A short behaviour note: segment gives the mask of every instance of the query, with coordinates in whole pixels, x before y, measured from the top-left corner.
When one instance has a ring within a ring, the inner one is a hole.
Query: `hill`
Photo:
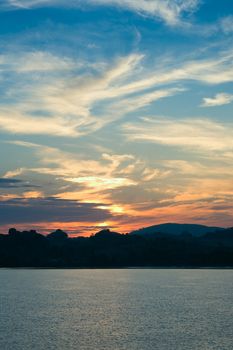
[[[133,231],[130,233],[131,235],[150,236],[158,235],[159,234],[173,236],[190,235],[194,237],[200,237],[208,233],[212,233],[218,231],[224,231],[224,229],[219,227],[211,227],[203,225],[193,224],[186,224],[170,223],[166,223],[164,224],[156,225],[148,227]]]

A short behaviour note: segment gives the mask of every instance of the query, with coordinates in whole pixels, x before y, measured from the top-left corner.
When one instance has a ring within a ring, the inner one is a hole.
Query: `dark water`
[[[124,350],[174,350],[233,350],[233,270],[73,270],[0,270],[0,350],[67,350],[71,349],[84,350]]]

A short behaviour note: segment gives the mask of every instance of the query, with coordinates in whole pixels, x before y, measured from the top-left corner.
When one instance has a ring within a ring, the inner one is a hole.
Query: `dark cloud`
[[[225,203],[227,204],[219,205],[214,205],[213,204],[212,209],[219,211],[223,211],[230,210],[233,212],[233,205],[229,204]]]
[[[31,184],[25,181],[20,179],[0,178],[0,188],[37,188],[41,186]]]
[[[97,208],[100,205],[105,205],[100,203],[96,204],[90,203],[80,203],[75,201],[52,198],[38,199],[29,199],[18,198],[14,199],[6,200],[0,202],[0,225],[23,223],[46,222],[96,222],[108,220],[112,216],[108,210],[104,210]]]
[[[0,188],[15,188],[20,186],[22,182],[22,180],[12,179],[10,179],[0,178]]]

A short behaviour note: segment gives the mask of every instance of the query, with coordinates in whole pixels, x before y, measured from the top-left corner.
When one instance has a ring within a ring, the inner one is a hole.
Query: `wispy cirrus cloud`
[[[153,117],[155,118],[143,118],[139,123],[128,123],[123,126],[124,134],[132,141],[142,141],[183,148],[185,151],[189,150],[193,152],[208,154],[208,153],[213,151],[226,152],[233,150],[233,129],[232,124],[222,124],[205,119],[185,120],[173,120],[165,118]]]
[[[167,1],[159,0],[102,0],[90,0],[93,4],[114,5],[134,11],[141,15],[153,17],[162,19],[166,23],[170,25],[176,25],[180,24],[183,15],[188,12],[189,13],[195,11],[200,3],[200,0],[169,0]]]
[[[138,67],[143,57],[142,55],[133,54],[123,58],[119,58],[116,63],[104,71],[91,76],[81,76],[72,69],[79,66],[75,62],[71,62],[69,67],[69,59],[62,59],[59,65],[59,58],[44,53],[38,52],[29,55],[33,59],[28,61],[29,54],[25,54],[25,59],[19,60],[16,65],[12,59],[8,61],[6,57],[2,58],[1,66],[3,71],[16,72],[13,75],[14,83],[20,79],[21,89],[19,94],[18,87],[16,91],[16,97],[20,102],[13,100],[8,104],[0,106],[0,126],[5,130],[12,133],[27,134],[39,134],[76,137],[92,132],[99,129],[113,120],[123,116],[131,111],[144,107],[161,98],[169,97],[182,90],[177,88],[158,90],[151,92],[143,91],[144,88],[135,86],[128,91],[124,87],[134,78],[135,68]],[[108,102],[108,107],[102,108],[101,115],[93,114],[92,109],[93,105],[101,102]],[[139,98],[131,97],[123,98],[128,95],[136,93],[141,90],[143,95]],[[64,70],[69,69],[69,77],[62,77],[60,71],[64,75]],[[35,73],[35,79],[28,80],[28,73]],[[9,94],[14,97],[14,88],[11,88]],[[114,104],[114,99],[118,101],[118,108]],[[42,76],[38,78],[38,73],[39,69]],[[48,74],[44,78],[44,70]],[[119,106],[122,107],[119,114]],[[13,64],[9,64],[12,60]],[[23,80],[25,75],[25,83]]]
[[[131,55],[125,58],[121,58],[114,64],[103,72],[98,72],[94,75],[87,74],[86,76],[78,73],[75,69],[78,65],[73,61],[68,63],[69,59],[62,59],[45,53],[37,52],[31,54],[32,60],[27,62],[28,54],[24,55],[26,59],[15,64],[13,59],[8,61],[6,57],[2,57],[0,68],[0,72],[10,72],[12,75],[12,85],[20,84],[20,88],[11,86],[6,93],[5,98],[8,102],[0,106],[0,124],[1,128],[11,133],[28,134],[41,134],[63,136],[79,136],[97,130],[110,121],[108,119],[92,114],[92,105],[100,101],[115,98],[119,96],[117,84],[118,80],[123,79],[128,79],[132,74],[136,65],[138,64],[142,57],[141,55]],[[42,75],[38,76],[38,70]],[[63,74],[65,69],[67,74]],[[45,70],[47,75],[43,75]],[[11,66],[9,62],[13,62]]]
[[[220,21],[219,25],[221,30],[226,34],[230,34],[233,33],[233,15],[228,15],[230,16],[223,17]]]
[[[48,6],[53,6],[57,7],[61,6],[70,8],[77,7],[79,8],[85,6],[115,6],[120,8],[129,10],[135,12],[140,15],[144,16],[148,16],[153,18],[162,19],[166,24],[174,26],[174,25],[178,25],[182,22],[183,16],[187,13],[191,13],[195,11],[198,7],[200,3],[200,0],[129,0],[71,0],[68,2],[64,0],[4,0],[0,7],[7,9],[25,9]]]
[[[22,52],[17,54],[17,56],[10,54],[0,54],[0,72],[14,72],[19,74],[22,73],[41,72],[39,73],[48,72],[60,72],[77,68],[79,67],[73,60],[68,57],[59,57],[52,54],[48,52],[38,51],[31,51],[27,52]]]
[[[110,109],[108,113],[111,113],[111,111],[116,111],[114,112],[115,114],[117,110],[119,114],[124,116],[124,115],[138,110],[142,108],[144,108],[150,105],[154,102],[156,101],[164,98],[173,96],[177,94],[185,91],[187,89],[176,87],[178,88],[171,88],[156,90],[155,91],[142,94],[139,96],[127,97],[120,100],[115,103],[111,104]]]
[[[97,63],[88,68],[88,64],[85,72],[80,72],[78,67],[85,66],[85,62],[64,57],[57,57],[51,54],[39,52],[27,53],[18,60],[11,57],[1,56],[0,73],[7,86],[4,92],[0,106],[0,127],[9,133],[24,134],[39,134],[72,137],[77,137],[92,133],[102,128],[113,121],[123,118],[129,113],[150,105],[160,99],[180,93],[185,90],[185,86],[180,88],[180,83],[184,84],[188,81],[195,81],[206,84],[214,85],[233,81],[233,66],[232,61],[233,53],[230,51],[221,53],[217,59],[200,59],[167,65],[159,63],[159,68],[155,65],[151,67],[149,73],[144,64],[145,56],[136,53],[107,62]]]
[[[220,94],[216,94],[213,98],[203,98],[203,102],[201,106],[204,107],[211,107],[220,106],[224,105],[229,104],[233,101],[233,94],[223,93],[218,93]]]

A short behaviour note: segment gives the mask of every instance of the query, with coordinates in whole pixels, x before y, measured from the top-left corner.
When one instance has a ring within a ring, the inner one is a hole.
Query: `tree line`
[[[200,237],[194,237],[187,232],[179,236],[165,235],[157,233],[154,236],[146,237],[128,234],[124,235],[106,230],[101,231],[90,237],[69,237],[65,232],[58,230],[46,236],[38,233],[34,230],[21,232],[14,229],[10,229],[8,234],[4,234],[0,235],[0,267],[24,267],[47,268],[113,268],[136,267],[185,267],[189,268],[208,267],[233,267],[233,227],[223,231],[219,231],[205,234]]]

